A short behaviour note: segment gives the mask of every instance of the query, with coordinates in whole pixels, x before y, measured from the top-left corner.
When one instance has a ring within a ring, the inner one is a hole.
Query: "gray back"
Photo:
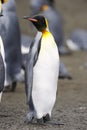
[[[8,0],[8,2],[4,3],[2,7],[3,9],[3,11],[11,11],[15,12],[16,10],[16,5],[15,0]]]

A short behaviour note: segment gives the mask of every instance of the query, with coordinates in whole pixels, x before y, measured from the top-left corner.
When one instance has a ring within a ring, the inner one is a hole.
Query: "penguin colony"
[[[34,40],[32,41],[30,37],[30,40],[28,37],[24,36],[23,40],[21,41],[20,35],[20,31],[17,18],[15,14],[16,11],[15,6],[15,2],[14,0],[10,0],[7,2],[7,0],[0,0],[0,26],[3,22],[4,27],[6,27],[5,30],[2,28],[0,28],[0,103],[4,86],[8,86],[12,83],[16,83],[13,81],[18,81],[20,76],[19,75],[21,68],[21,49],[20,42],[23,42],[23,45],[25,41],[31,41],[30,48],[27,58],[26,64],[24,65],[25,67],[25,83],[26,91],[27,101],[29,108],[29,113],[27,114],[26,121],[29,123],[33,121],[34,118],[39,123],[45,123],[50,120],[52,112],[56,99],[57,86],[59,73],[61,69],[59,71],[59,58],[58,47],[60,46],[61,49],[61,44],[59,45],[54,41],[57,41],[54,37],[50,27],[53,27],[53,25],[49,27],[48,28],[49,24],[50,18],[48,14],[52,11],[54,17],[54,13],[56,13],[55,9],[53,7],[53,0],[51,0],[50,5],[49,7],[48,3],[47,1],[47,5],[43,6],[44,4],[42,0],[41,3],[42,8],[38,7],[45,12],[41,13],[45,16],[39,15],[38,15],[31,17],[23,17],[26,19],[32,22],[35,27],[36,27],[38,31],[36,36]],[[82,49],[83,50],[87,50],[87,32],[86,32],[82,30],[77,30],[71,34],[67,42],[68,47],[72,50],[78,50]],[[10,33],[7,33],[9,29],[12,29],[7,24],[10,25],[10,21],[11,23],[12,21],[16,23],[17,28],[16,32],[15,39],[11,37],[13,34],[13,29],[15,33],[15,27],[13,28]],[[17,55],[14,56],[13,53],[9,53],[10,51],[12,52],[13,47],[15,51]],[[60,63],[61,67],[64,68],[63,63]],[[14,40],[16,44],[11,45]],[[12,48],[7,49],[7,46],[12,47]],[[18,60],[16,62],[12,62],[16,60],[12,60],[14,59]],[[36,9],[35,11],[31,14],[36,13]],[[5,20],[6,16],[7,18],[6,23]],[[8,54],[10,54],[11,58],[11,60]],[[3,4],[3,11],[2,8],[2,4]],[[8,2],[6,4],[2,3]],[[62,74],[61,72],[61,76],[62,78]],[[37,0],[36,3],[38,3]],[[39,11],[38,9],[37,12]],[[9,41],[10,38],[10,43]],[[15,85],[17,84],[12,84]]]
[[[48,27],[48,22],[46,18],[40,15],[29,18],[25,16],[24,18],[27,19],[32,22],[35,27],[37,28],[38,32],[36,37],[31,45],[29,53],[28,58],[26,65],[26,72],[25,74],[26,78],[25,83],[26,81],[26,92],[29,108],[29,112],[27,115],[27,121],[30,122],[35,118],[37,119],[37,122],[44,122],[50,120],[51,114],[56,98],[57,86],[59,71],[59,58],[58,49],[53,36],[49,30]],[[39,38],[39,40],[37,40],[37,35]],[[39,33],[40,32],[42,33]]]
[[[50,120],[51,116],[52,110],[54,106],[56,99],[57,86],[59,73],[59,56],[57,43],[55,42],[53,34],[50,31],[48,26],[48,21],[45,17],[41,15],[39,15],[29,18],[30,17],[25,17],[23,18],[27,19],[33,23],[36,28],[37,28],[38,32],[35,38],[31,44],[30,45],[30,49],[28,55],[27,62],[25,66],[25,82],[26,90],[27,100],[29,107],[29,112],[27,115],[27,119],[26,117],[27,122],[31,122],[33,119],[37,119],[37,122],[41,122],[45,123],[45,122]],[[0,33],[2,38],[0,38],[0,74],[2,75],[0,78],[0,101],[1,99],[2,92],[4,86],[9,86],[12,82],[14,87],[15,85],[16,87],[16,81],[18,81],[20,76],[21,64],[21,49],[20,42],[24,41],[25,42],[27,38],[24,37],[22,41],[20,39],[20,31],[17,18],[16,15],[15,2],[14,0],[10,0],[5,4],[3,6],[3,15],[4,15],[2,19],[0,19],[0,23],[2,26],[2,22],[3,23],[5,30],[2,29],[4,28],[0,28]],[[18,30],[14,30],[17,29],[13,26],[12,30],[11,31],[10,24],[12,21],[12,19],[15,26],[15,23]],[[14,39],[13,35],[15,31],[16,32],[15,37]],[[6,16],[7,18],[7,24],[5,21]],[[16,53],[12,54],[14,50]],[[2,3],[6,2],[7,1],[2,1]],[[10,33],[6,33],[9,31],[10,29]],[[27,41],[30,40],[29,38]],[[9,46],[10,48],[7,47]]]

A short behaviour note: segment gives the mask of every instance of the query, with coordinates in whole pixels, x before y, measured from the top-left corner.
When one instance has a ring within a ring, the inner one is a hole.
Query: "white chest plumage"
[[[3,43],[1,36],[0,37],[0,51],[3,61],[5,67],[5,55]],[[2,92],[0,92],[0,101],[1,103]],[[4,73],[4,72],[3,71],[3,73]],[[2,75],[1,74],[1,76],[2,76]]]
[[[2,56],[4,63],[5,61],[5,55],[3,43],[1,36],[0,37],[0,52]]]
[[[0,38],[0,52],[2,56],[5,69],[5,77],[4,86],[7,86],[9,84],[7,80],[7,76],[6,69],[7,68],[5,58],[5,52],[3,42],[1,36]]]
[[[57,86],[59,70],[59,56],[57,47],[53,37],[49,32],[45,32],[42,36],[41,42],[41,46],[39,54],[38,59],[35,66],[34,65],[33,74],[33,85],[32,96],[34,105],[36,110],[36,114],[37,118],[39,118],[48,113],[49,113],[51,117],[51,112],[55,102],[56,96]]]

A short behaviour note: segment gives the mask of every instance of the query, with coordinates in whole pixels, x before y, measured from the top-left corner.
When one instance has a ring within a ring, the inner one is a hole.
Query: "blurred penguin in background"
[[[3,4],[3,9],[8,15],[9,13],[9,24],[12,20],[11,21],[12,17],[14,21],[12,24],[13,27],[10,27],[14,30],[13,33],[11,34],[9,32],[9,39],[11,35],[14,35],[13,34],[15,31],[15,41],[14,40],[13,38],[13,42],[14,42],[16,42],[16,47],[14,43],[15,49],[17,49],[17,45],[18,43],[19,52],[17,52],[18,58],[21,58],[17,60],[19,60],[19,66],[20,64],[20,59],[21,61],[21,66],[24,70],[26,59],[25,61],[26,57],[26,50],[28,53],[28,48],[27,47],[28,45],[27,44],[31,45],[29,44],[32,42],[32,38],[26,35],[22,34],[21,35],[19,24],[18,18],[16,12],[16,5],[15,0],[10,0],[5,4]],[[22,81],[23,83],[24,79],[24,73],[23,71],[20,72],[23,72],[23,73],[21,73],[21,74],[17,76],[17,80],[20,81]],[[21,44],[21,57],[20,54],[20,42]],[[15,84],[15,82],[13,86],[17,85]],[[11,40],[12,42],[12,39]]]
[[[55,0],[30,0],[31,14],[32,15],[38,14],[39,13],[41,8],[44,3],[45,1],[45,3],[49,2],[49,5],[53,7],[55,2],[53,1]]]
[[[59,79],[66,79],[71,80],[72,78],[72,77],[69,73],[66,67],[63,62],[60,61],[59,72]]]
[[[71,33],[69,37],[67,38],[66,43],[69,49],[72,51],[86,50],[87,50],[87,31],[85,31],[87,30],[77,29],[72,32]]]
[[[2,38],[4,46],[5,52],[5,60],[6,64],[5,71],[5,87],[10,87],[10,86],[12,87],[12,91],[14,91],[16,86],[16,82],[20,80],[21,76],[21,48],[21,41],[20,30],[18,22],[18,19],[16,13],[16,7],[15,7],[16,5],[14,0],[8,0],[8,2],[3,4],[3,8],[2,6],[3,12],[3,17],[0,17],[0,34]]]
[[[43,5],[44,1],[46,2],[48,0],[31,0],[29,1],[31,10],[31,15],[35,15],[39,13],[42,5]]]
[[[4,86],[5,76],[5,55],[3,43],[1,36],[0,37],[0,101],[1,103],[1,99]],[[0,0],[0,17],[2,17],[3,16],[2,11],[2,4],[7,1],[3,0],[5,1]]]
[[[22,70],[25,71],[25,68],[28,55],[30,48],[30,46],[33,40],[33,37],[28,36],[23,34],[21,37],[21,46],[22,60]]]

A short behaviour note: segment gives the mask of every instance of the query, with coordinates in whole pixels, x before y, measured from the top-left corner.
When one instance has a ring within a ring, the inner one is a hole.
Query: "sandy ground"
[[[73,78],[72,80],[59,80],[58,87],[58,93],[56,103],[52,113],[52,120],[61,121],[65,124],[61,126],[56,126],[48,125],[46,126],[28,125],[24,122],[28,109],[28,107],[26,104],[26,99],[25,95],[24,84],[18,84],[17,88],[15,93],[4,93],[3,95],[2,102],[0,105],[0,130],[46,130],[44,129],[51,130],[87,130],[87,56],[87,52],[76,52],[69,56],[62,56],[61,58],[63,62],[64,62]],[[65,36],[67,36],[68,35],[70,31],[77,27],[87,29],[87,1],[85,0],[65,0],[67,1],[63,0],[58,1],[56,0],[57,6],[56,6],[61,12],[65,20]],[[28,29],[28,24],[23,21],[22,16],[28,14],[29,12],[28,4],[21,2],[24,0],[16,0],[17,2],[17,11],[20,23],[20,26],[23,33],[31,33]]]

